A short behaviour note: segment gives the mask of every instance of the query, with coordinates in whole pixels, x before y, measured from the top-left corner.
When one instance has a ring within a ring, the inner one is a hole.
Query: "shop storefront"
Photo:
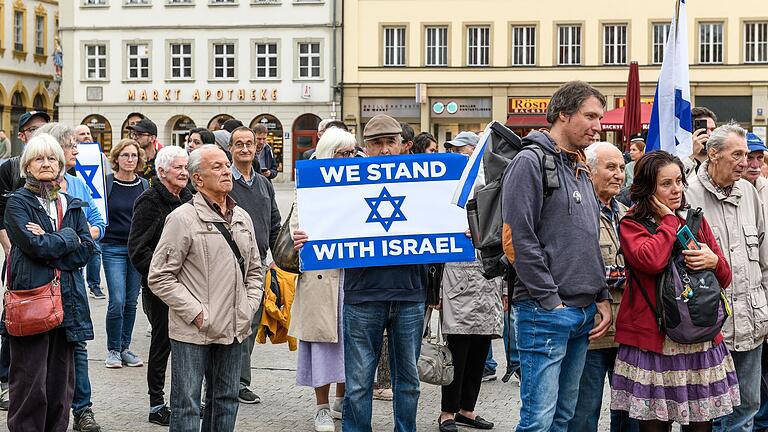
[[[366,123],[372,118],[377,115],[382,114],[392,117],[401,122],[405,122],[411,125],[417,135],[421,129],[420,123],[421,111],[421,105],[412,98],[365,98],[361,99],[361,128],[364,128]]]
[[[440,146],[445,142],[451,139],[462,131],[481,132],[492,119],[492,98],[466,98],[462,97],[456,98],[443,97],[430,99],[430,128],[432,133],[437,139]]]
[[[171,119],[171,131],[172,145],[185,147],[186,137],[190,130],[196,127],[195,122],[191,118],[181,115]]]
[[[297,118],[294,123],[292,128],[293,144],[292,152],[293,156],[293,167],[296,161],[305,159],[304,155],[308,150],[315,149],[317,145],[317,127],[321,120],[319,116],[311,114],[304,114]],[[295,175],[295,170],[292,174],[292,180]]]
[[[278,165],[278,171],[283,173],[284,167],[283,159],[284,151],[284,135],[282,123],[275,116],[268,114],[261,114],[253,119],[250,124],[251,129],[252,128],[259,124],[266,126],[268,132],[267,137],[267,144],[272,148],[273,154]]]
[[[81,123],[89,127],[93,141],[100,143],[103,151],[107,155],[110,153],[112,145],[112,130],[110,122],[105,118],[98,114],[93,114],[84,118]]]
[[[550,100],[549,96],[545,98],[530,97],[526,98],[508,98],[508,114],[506,124],[511,130],[521,137],[528,135],[532,130],[549,127],[546,117],[547,108]]]

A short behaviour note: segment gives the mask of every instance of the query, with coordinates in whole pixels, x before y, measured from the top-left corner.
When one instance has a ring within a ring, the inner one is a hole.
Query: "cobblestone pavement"
[[[252,358],[254,389],[263,402],[255,405],[240,405],[236,427],[237,431],[271,432],[278,431],[313,431],[313,420],[315,404],[313,390],[305,387],[297,387],[295,383],[296,353],[288,351],[287,345],[256,345]],[[96,338],[88,344],[89,369],[93,391],[93,410],[104,431],[162,431],[167,429],[147,422],[148,404],[146,381],[146,367],[114,369],[106,369],[103,364],[106,353],[105,317],[107,301],[90,299]],[[495,422],[497,431],[513,431],[518,419],[519,409],[519,388],[514,379],[506,384],[499,380],[483,383],[476,411],[485,418]],[[417,421],[418,431],[436,431],[440,404],[440,388],[422,383]],[[131,349],[146,361],[148,355],[149,337],[144,336],[149,324],[139,304]],[[393,431],[391,402],[373,401],[373,431]],[[292,185],[276,185],[278,202],[283,216],[287,215],[294,195]],[[503,344],[497,339],[493,344],[501,374],[505,369]],[[600,430],[608,430],[607,396],[604,400]],[[7,431],[4,412],[0,410],[0,431]],[[170,368],[166,388],[166,399],[170,394]],[[342,429],[337,421],[337,431]],[[468,431],[472,429],[459,428]]]

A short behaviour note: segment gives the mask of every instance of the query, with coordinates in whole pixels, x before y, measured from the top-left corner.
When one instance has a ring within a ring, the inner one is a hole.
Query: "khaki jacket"
[[[747,351],[757,347],[762,343],[768,333],[768,304],[765,291],[768,286],[768,241],[765,237],[766,231],[763,208],[756,189],[746,180],[736,181],[729,197],[718,192],[709,179],[707,172],[708,162],[704,162],[695,176],[690,177],[686,198],[692,208],[701,207],[719,245],[732,270],[733,281],[726,291],[733,313],[726,321],[722,331],[726,343],[730,351]]]
[[[601,211],[600,220],[600,248],[605,267],[625,264],[622,256],[618,255],[619,249],[619,240],[616,234],[616,227],[614,227],[614,222]],[[618,344],[614,342],[616,319],[625,286],[617,288],[610,287],[610,293],[612,297],[612,322],[605,336],[597,340],[591,342],[588,349],[600,349],[618,347]],[[627,207],[617,201],[618,206],[617,223],[626,215]],[[600,316],[596,314],[595,325],[600,322]]]
[[[482,275],[482,268],[480,262],[476,261],[445,263],[441,288],[442,310],[442,330],[443,334],[484,335],[490,335],[494,337],[501,337],[503,330],[503,306],[502,302],[503,284],[501,277],[488,280]]]
[[[766,215],[768,215],[768,179],[761,176],[756,179],[755,187],[758,193],[758,195],[762,203],[763,208]]]
[[[149,289],[169,306],[169,337],[175,340],[198,345],[221,344],[231,344],[236,339],[241,342],[251,334],[251,322],[261,302],[263,291],[263,272],[260,256],[256,245],[251,218],[241,207],[235,207],[229,228],[242,256],[245,261],[246,277],[244,281],[239,267],[227,242],[212,222],[226,222],[219,214],[209,207],[200,193],[196,193],[190,203],[179,207],[166,218],[164,230],[152,258],[148,278]],[[203,311],[203,325],[199,330],[192,321]]]
[[[339,331],[338,313],[339,307],[339,292],[341,288],[340,270],[333,269],[331,270],[309,271],[301,273],[298,278],[294,300],[291,312],[292,317],[289,328],[288,334],[302,341],[311,342],[338,343],[340,338]],[[298,212],[294,210],[290,222],[291,234],[298,228]]]

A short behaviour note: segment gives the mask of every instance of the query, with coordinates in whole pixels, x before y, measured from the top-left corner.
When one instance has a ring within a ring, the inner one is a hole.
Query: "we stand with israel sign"
[[[299,253],[301,270],[311,270],[444,262],[469,261],[475,259],[475,250],[470,239],[465,234],[468,224],[465,210],[451,203],[454,192],[467,162],[467,157],[456,154],[417,154],[413,155],[298,161],[296,177],[299,226],[310,237]]]

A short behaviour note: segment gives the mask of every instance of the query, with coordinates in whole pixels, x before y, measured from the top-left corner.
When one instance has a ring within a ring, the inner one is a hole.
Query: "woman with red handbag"
[[[0,330],[9,335],[11,357],[10,368],[10,403],[7,422],[9,431],[59,431],[67,429],[74,388],[74,363],[73,354],[75,342],[93,339],[94,335],[81,268],[86,265],[93,251],[93,244],[83,208],[88,205],[59,191],[66,162],[62,148],[53,136],[42,134],[28,141],[20,160],[21,172],[26,179],[25,186],[13,192],[8,199],[5,214],[5,227],[12,245],[8,265],[7,291],[4,298],[5,308]]]

